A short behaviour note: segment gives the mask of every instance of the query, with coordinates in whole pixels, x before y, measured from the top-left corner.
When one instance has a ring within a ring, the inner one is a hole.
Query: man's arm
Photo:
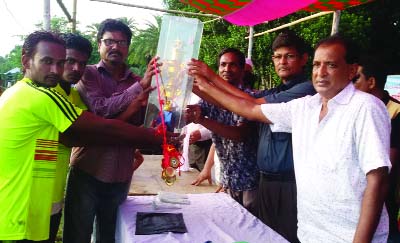
[[[380,218],[385,199],[388,189],[388,167],[381,167],[371,171],[367,173],[367,186],[364,193],[359,221],[357,227],[354,238],[353,243],[358,243],[371,242]]]
[[[242,99],[245,99],[258,104],[262,104],[266,101],[262,98],[257,99],[253,97],[247,93],[230,84],[224,80],[211,69],[208,65],[201,61],[193,59],[188,63],[188,68],[189,74],[200,74],[208,80],[214,85],[218,88],[225,92],[238,97]],[[197,95],[211,103],[218,105],[218,101],[217,101],[211,97],[207,96],[206,92],[203,93],[195,88],[194,91]]]
[[[192,122],[200,124],[208,129],[214,133],[226,138],[238,141],[244,141],[251,132],[251,126],[247,123],[242,123],[235,126],[226,125],[222,124],[217,121],[204,117],[201,113],[201,109],[199,105],[188,105],[185,111],[185,119],[188,123]]]
[[[68,146],[100,145],[113,145],[117,144],[134,145],[140,148],[153,148],[161,145],[162,141],[162,137],[157,135],[154,129],[138,127],[129,124],[115,119],[104,119],[86,111],[84,111],[78,118],[65,132],[60,134],[60,141]]]
[[[85,101],[91,111],[97,115],[108,118],[113,118],[125,111],[132,102],[137,97],[145,90],[151,86],[151,77],[159,71],[155,66],[159,67],[161,64],[157,62],[158,58],[153,58],[148,65],[142,80],[139,76],[132,75],[130,78],[134,83],[126,89],[117,93],[113,93],[110,97],[107,93],[110,86],[109,82],[116,82],[104,74],[103,76],[95,66],[87,66],[84,74],[81,80],[76,87],[81,96]]]
[[[146,106],[147,104],[149,93],[155,89],[151,87],[148,87],[137,97],[133,100],[132,101],[126,109],[120,114],[116,117],[116,119],[124,121],[127,121],[134,115],[138,112],[139,112],[141,108]]]
[[[143,89],[145,89],[149,88],[151,84],[152,76],[159,72],[158,66],[159,68],[162,64],[163,63],[158,63],[159,57],[153,57],[150,61],[147,66],[147,68],[142,79],[139,82]]]
[[[79,82],[76,87],[80,95],[85,102],[88,107],[90,111],[97,115],[108,118],[114,118],[118,114],[119,114],[126,109],[133,99],[137,97],[143,90],[139,82],[140,77],[136,77],[136,81],[131,86],[124,90],[118,93],[115,93],[110,96],[105,93],[108,88],[109,82],[113,82],[110,77],[109,80],[103,80],[104,77],[99,72],[95,66],[87,66],[84,74]]]
[[[196,186],[200,185],[203,181],[207,179],[210,185],[212,184],[211,171],[212,168],[214,164],[214,158],[215,148],[215,144],[212,144],[209,150],[209,152],[203,169],[197,177],[191,184]]]
[[[271,123],[263,114],[261,110],[261,105],[251,101],[244,99],[238,97],[230,94],[209,83],[203,76],[197,75],[195,77],[194,86],[204,93],[216,100],[222,107],[239,115],[249,120],[259,121],[266,123]]]

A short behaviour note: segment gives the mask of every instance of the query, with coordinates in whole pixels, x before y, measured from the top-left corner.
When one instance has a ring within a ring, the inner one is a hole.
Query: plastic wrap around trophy
[[[160,68],[160,73],[157,75],[161,99],[163,103],[162,111],[160,111],[158,92],[154,90],[149,97],[145,120],[145,127],[157,127],[162,123],[161,114],[168,131],[175,132],[179,132],[185,124],[183,117],[183,112],[190,98],[193,83],[193,79],[187,74],[186,64],[193,58],[198,58],[199,51],[203,27],[203,23],[197,19],[172,16],[163,16],[161,30],[158,44],[157,55],[163,64]],[[153,87],[157,87],[156,77],[154,76],[152,82]]]

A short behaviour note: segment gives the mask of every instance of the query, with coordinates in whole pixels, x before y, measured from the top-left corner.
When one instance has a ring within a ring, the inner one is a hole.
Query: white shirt
[[[203,126],[199,124],[191,123],[189,123],[182,128],[181,134],[185,134],[182,147],[182,154],[181,161],[183,164],[181,168],[179,168],[183,171],[188,171],[190,167],[189,164],[189,155],[188,157],[189,149],[189,142],[190,134],[194,131],[199,130],[201,135],[201,137],[199,141],[203,141],[209,139],[211,139],[212,133],[208,129]],[[191,95],[190,104],[197,104],[200,100],[200,98],[196,95],[192,93]]]
[[[321,96],[318,94],[297,99],[287,103],[261,105],[262,112],[273,124],[270,129],[274,132],[292,132],[294,161],[297,185],[298,229],[298,236],[301,243],[316,242],[352,242],[359,219],[363,194],[367,185],[366,174],[371,170],[384,166],[391,167],[389,156],[390,120],[386,109],[382,101],[371,95],[356,90],[351,82],[338,94],[328,102],[328,113],[319,123],[319,115],[322,107]],[[374,238],[373,242],[386,242],[388,231],[388,215],[384,207]]]

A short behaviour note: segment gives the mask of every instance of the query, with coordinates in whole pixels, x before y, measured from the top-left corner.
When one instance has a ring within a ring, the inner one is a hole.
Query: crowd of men
[[[398,175],[400,104],[383,90],[387,73],[382,65],[371,57],[359,59],[359,49],[352,41],[337,34],[322,40],[316,45],[312,63],[312,82],[306,75],[305,68],[311,53],[305,41],[291,31],[284,31],[277,36],[272,45],[272,60],[281,84],[272,89],[256,91],[245,88],[245,55],[236,48],[226,48],[217,56],[218,75],[202,61],[192,59],[188,64],[188,74],[194,77],[193,92],[203,99],[198,104],[188,106],[185,115],[186,121],[200,124],[212,132],[213,147],[221,162],[221,184],[227,193],[267,225],[291,242],[395,242],[400,239],[397,226],[398,200]],[[92,52],[91,44],[87,39],[75,34],[60,35],[45,31],[34,32],[27,37],[22,48],[22,62],[24,78],[2,94],[0,102],[0,242],[54,242],[59,227],[65,192],[63,243],[90,242],[92,232],[97,242],[114,242],[117,208],[126,198],[134,170],[144,161],[138,149],[150,149],[161,145],[162,139],[155,130],[141,127],[152,76],[157,73],[158,59],[152,58],[142,79],[133,73],[125,62],[133,32],[119,20],[107,19],[100,24],[97,40],[101,61],[94,65],[86,65]]]

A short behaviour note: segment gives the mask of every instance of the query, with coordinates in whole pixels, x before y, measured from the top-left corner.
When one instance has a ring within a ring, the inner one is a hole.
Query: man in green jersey
[[[67,145],[110,144],[128,144],[140,148],[153,148],[161,144],[162,140],[153,129],[139,128],[117,120],[100,118],[75,106],[62,96],[50,88],[56,86],[63,73],[66,53],[65,42],[55,33],[43,31],[38,31],[29,35],[22,46],[22,62],[24,74],[24,78],[13,86],[5,91],[0,98],[0,212],[0,241],[39,241],[48,239],[51,207],[56,169],[58,146],[58,140]],[[154,69],[150,71],[154,74],[158,70]]]

